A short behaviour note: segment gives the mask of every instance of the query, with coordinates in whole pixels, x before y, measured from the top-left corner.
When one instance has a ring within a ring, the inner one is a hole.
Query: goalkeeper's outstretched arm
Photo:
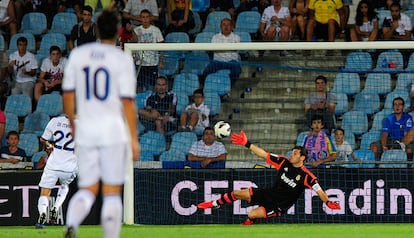
[[[248,148],[255,154],[259,157],[264,158],[262,159],[267,159],[267,157],[269,153],[264,150],[261,148],[251,143],[248,139],[243,129],[240,134],[234,133],[232,134],[231,139],[232,143],[244,146]]]

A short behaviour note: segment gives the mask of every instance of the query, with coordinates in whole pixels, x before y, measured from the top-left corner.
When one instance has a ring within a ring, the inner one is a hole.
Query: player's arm
[[[138,141],[138,135],[136,129],[136,107],[135,102],[133,99],[129,98],[123,98],[122,101],[123,106],[124,110],[124,113],[130,133],[133,159],[136,160],[139,158],[140,151],[140,147]]]
[[[317,193],[319,197],[330,209],[335,210],[340,210],[341,208],[339,203],[331,201],[329,201],[329,197],[328,196],[320,186],[317,182],[315,185],[313,185],[312,189]]]
[[[75,126],[74,121],[76,116],[75,111],[75,91],[64,91],[63,94],[62,98],[63,100],[63,108],[64,112],[67,116],[70,122],[72,133],[73,137],[75,137]]]
[[[234,133],[231,136],[231,140],[233,144],[236,144],[244,146],[248,148],[255,154],[259,157],[264,158],[262,159],[267,159],[267,157],[269,153],[264,150],[261,148],[251,143],[248,139],[243,129],[240,134]]]
[[[51,143],[47,140],[41,137],[40,138],[40,142],[44,145],[45,145],[47,149],[49,149],[53,148],[53,144]]]

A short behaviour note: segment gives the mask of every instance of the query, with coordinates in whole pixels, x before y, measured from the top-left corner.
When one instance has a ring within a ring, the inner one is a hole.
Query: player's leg
[[[249,189],[241,189],[243,190],[238,190],[226,193],[221,196],[218,200],[212,201],[208,201],[200,203],[197,205],[199,209],[218,208],[222,205],[226,204],[231,203],[237,200],[243,200],[249,202],[250,202],[251,191],[253,190]]]
[[[99,164],[99,154],[97,148],[93,147],[85,147],[78,144],[76,151],[78,158],[79,173],[78,185],[79,189],[71,199],[69,203],[67,213],[66,230],[65,237],[76,237],[71,235],[76,234],[80,225],[89,213],[99,191],[99,183],[101,171],[101,168]]]
[[[47,214],[47,210],[49,205],[49,199],[51,191],[51,189],[41,187],[41,192],[38,201],[38,209],[39,215],[38,224],[35,226],[39,228],[46,223]]]

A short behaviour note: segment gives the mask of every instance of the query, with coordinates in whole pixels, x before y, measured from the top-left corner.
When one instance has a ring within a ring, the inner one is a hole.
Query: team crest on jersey
[[[288,170],[287,166],[286,168],[285,166],[284,171],[287,172]]]
[[[297,175],[296,177],[296,181],[299,181],[301,179],[301,175]]]

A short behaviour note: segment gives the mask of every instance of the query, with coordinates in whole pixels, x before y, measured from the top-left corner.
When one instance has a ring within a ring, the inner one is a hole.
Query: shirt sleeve
[[[135,96],[136,89],[135,68],[132,57],[124,52],[125,57],[124,61],[120,61],[123,62],[124,68],[121,72],[119,76],[120,79],[123,79],[118,81],[120,84],[120,93],[121,97],[130,98],[134,98]]]

